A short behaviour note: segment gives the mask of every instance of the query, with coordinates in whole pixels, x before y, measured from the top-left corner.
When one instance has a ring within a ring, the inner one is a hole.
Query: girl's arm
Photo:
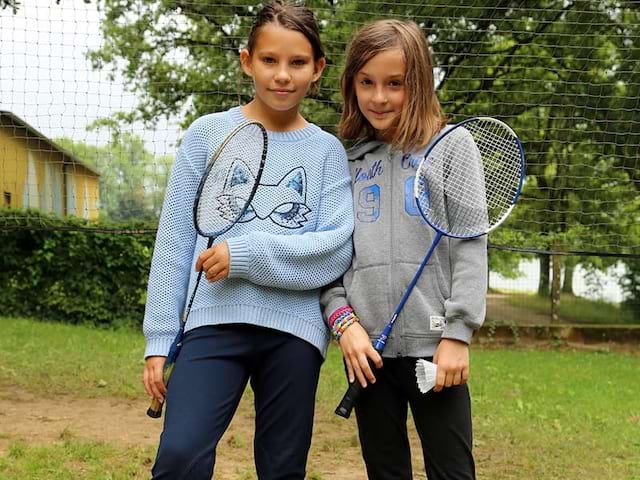
[[[174,163],[167,187],[156,238],[149,278],[143,329],[147,342],[145,357],[154,356],[166,356],[170,346],[178,331],[186,297],[196,236],[192,218],[192,208],[200,176],[189,160],[188,151],[190,136],[188,131]]]
[[[326,285],[342,275],[350,264],[352,252],[353,212],[350,179],[345,152],[342,148],[332,150],[327,157],[324,168],[323,183],[315,231],[295,235],[280,235],[257,231],[240,236],[226,239],[230,258],[229,278],[245,278],[256,284],[294,290],[305,290],[316,289]]]
[[[484,235],[478,238],[465,240],[457,239],[449,239],[450,261],[452,280],[450,297],[445,301],[445,311],[446,325],[442,337],[463,342],[469,344],[474,331],[481,327],[485,317],[486,299],[488,280],[487,237]]]
[[[377,368],[381,368],[383,363],[381,356],[374,348],[367,332],[359,323],[355,314],[349,305],[346,296],[346,292],[341,278],[326,287],[321,294],[320,301],[324,318],[336,338],[342,351],[350,384],[356,380],[364,387],[369,383],[375,383],[375,377],[371,363]],[[355,316],[356,322],[350,322],[337,338],[333,322],[340,321],[346,314]]]
[[[449,239],[452,282],[450,298],[445,301],[445,310],[446,326],[433,358],[433,362],[437,365],[436,382],[433,391],[438,393],[444,388],[467,383],[469,375],[469,353],[468,348],[473,332],[482,325],[485,315],[487,280],[487,240],[485,236],[469,240]]]

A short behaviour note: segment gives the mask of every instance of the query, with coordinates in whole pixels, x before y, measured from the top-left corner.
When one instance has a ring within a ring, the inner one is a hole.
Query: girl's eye
[[[306,62],[304,60],[298,59],[300,60],[296,60],[292,61],[292,64],[295,66],[304,66]]]
[[[364,79],[360,81],[361,85],[363,85],[367,86],[372,84],[371,80],[367,79]]]
[[[390,84],[391,87],[402,87],[402,85],[403,85],[401,81],[391,81]]]
[[[275,59],[271,57],[264,57],[263,60],[264,63],[275,63]]]

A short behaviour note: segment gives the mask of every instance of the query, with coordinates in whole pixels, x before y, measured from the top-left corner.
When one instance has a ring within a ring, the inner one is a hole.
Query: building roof
[[[21,128],[25,129],[29,136],[44,142],[50,146],[53,149],[61,153],[65,159],[64,164],[79,165],[97,176],[101,176],[96,170],[80,160],[80,159],[41,133],[22,119],[13,113],[9,111],[0,110],[0,126]]]

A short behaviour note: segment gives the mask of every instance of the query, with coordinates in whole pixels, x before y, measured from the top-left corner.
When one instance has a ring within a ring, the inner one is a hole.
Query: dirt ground
[[[144,400],[130,400],[119,398],[80,399],[72,397],[58,397],[54,400],[41,398],[19,388],[3,385],[0,396],[0,456],[6,451],[10,441],[18,439],[30,444],[52,444],[70,436],[80,439],[104,442],[119,448],[149,446],[155,451],[161,430],[161,421],[150,419],[144,414],[149,404]],[[354,418],[347,421],[337,418],[333,419],[329,412],[317,412],[312,449],[307,472],[320,474],[322,479],[351,480],[365,479],[364,468],[358,450]],[[215,474],[215,479],[226,480],[249,479],[254,478],[252,449],[253,427],[253,415],[250,399],[243,399],[238,412],[218,447]],[[345,441],[346,445],[335,445],[336,436]],[[416,472],[416,478],[426,478],[423,472]],[[153,458],[148,458],[145,462],[150,467]],[[338,456],[342,461],[335,461]]]
[[[118,448],[148,446],[151,453],[145,464],[150,468],[163,423],[149,418],[144,414],[149,404],[145,399],[107,398],[86,399],[71,396],[48,399],[11,385],[0,385],[0,455],[5,454],[10,441],[21,440],[29,444],[49,444],[70,436],[79,439],[104,442]],[[364,466],[361,459],[354,419],[344,420],[334,415],[330,406],[317,406],[313,441],[307,470],[310,479],[355,480],[365,479]],[[215,475],[216,480],[255,479],[253,463],[253,410],[250,398],[245,398],[218,448]],[[499,294],[491,294],[488,299],[489,309],[495,311],[499,309],[505,316],[518,319],[520,324],[547,324],[548,318],[522,318],[518,309],[502,301]],[[410,431],[415,479],[425,479],[417,436],[411,427]],[[477,466],[487,462],[492,453],[485,450],[478,444],[475,453]]]

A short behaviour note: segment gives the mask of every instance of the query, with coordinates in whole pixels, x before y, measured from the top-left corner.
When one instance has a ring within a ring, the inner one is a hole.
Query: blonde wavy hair
[[[415,22],[391,19],[376,21],[365,25],[353,37],[348,47],[345,65],[341,78],[341,92],[345,102],[338,127],[340,136],[345,139],[375,138],[376,132],[359,109],[355,90],[354,79],[367,62],[377,55],[388,50],[399,49],[403,52],[406,68],[404,83],[407,89],[404,107],[394,131],[390,143],[395,147],[408,152],[425,145],[440,131],[447,121],[435,92],[435,83],[433,73],[433,63],[427,40]]]

